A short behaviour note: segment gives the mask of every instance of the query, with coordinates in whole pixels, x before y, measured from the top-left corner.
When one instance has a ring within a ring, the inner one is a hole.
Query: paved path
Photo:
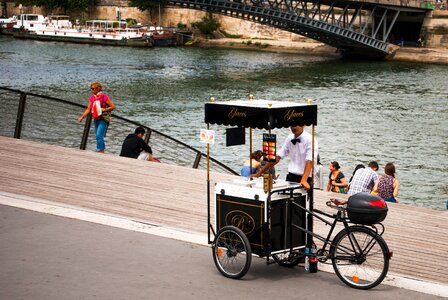
[[[109,155],[102,155],[88,151],[70,149],[10,138],[0,137],[0,194],[6,195],[10,201],[18,203],[31,196],[31,202],[48,202],[58,206],[72,206],[78,209],[95,211],[108,215],[115,215],[128,220],[140,221],[159,229],[168,228],[201,237],[201,243],[206,244],[206,175],[204,171],[162,164],[151,163]],[[433,283],[448,296],[448,212],[390,203],[389,215],[385,221],[386,231],[384,237],[394,253],[386,283],[402,286],[399,279],[408,278],[423,282]],[[325,210],[324,204],[333,194],[325,192],[317,192],[315,196],[315,206]],[[316,233],[325,234],[328,229],[319,222],[315,222]],[[233,178],[228,175],[212,174],[212,179]]]
[[[222,277],[214,265],[210,248],[204,246],[116,228],[0,205],[0,299],[31,299],[35,300],[70,299],[156,299],[160,300],[185,299],[245,299],[249,300],[270,299],[299,299],[307,297],[318,299],[335,299],[334,295],[341,299],[389,299],[400,300],[419,299],[423,300],[440,299],[439,297],[385,285],[380,286],[370,291],[361,291],[348,288],[333,274],[322,272],[314,274],[307,273],[301,268],[290,269],[274,265],[266,266],[263,259],[255,259],[249,272],[243,280],[233,280]]]

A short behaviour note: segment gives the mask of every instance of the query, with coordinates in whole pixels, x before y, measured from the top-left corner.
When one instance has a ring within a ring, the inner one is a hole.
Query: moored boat
[[[148,34],[152,39],[154,42],[154,46],[176,46],[177,44],[177,36],[175,32],[173,30],[169,29],[165,29],[161,27],[157,27],[151,26],[148,29]]]
[[[96,20],[87,22],[87,27],[65,28],[59,28],[59,26],[50,26],[33,31],[23,31],[15,33],[13,37],[27,39],[33,39],[49,41],[55,41],[81,43],[120,46],[145,47],[149,47],[153,46],[153,41],[145,32],[137,29],[128,28],[125,22]]]

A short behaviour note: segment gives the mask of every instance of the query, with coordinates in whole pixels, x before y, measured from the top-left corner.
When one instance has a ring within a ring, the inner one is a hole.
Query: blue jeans
[[[104,151],[105,149],[105,145],[104,138],[106,130],[106,129],[108,125],[105,121],[101,119],[102,120],[94,120],[95,134],[96,135],[97,151]]]

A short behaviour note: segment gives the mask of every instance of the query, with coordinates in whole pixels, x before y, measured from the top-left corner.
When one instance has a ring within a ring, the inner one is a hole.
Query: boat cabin
[[[57,29],[70,28],[72,28],[72,24],[70,20],[69,21],[69,16],[65,15],[52,15],[47,17],[48,21],[48,25]]]
[[[18,29],[22,28],[29,31],[35,31],[46,27],[47,25],[45,17],[43,15],[35,14],[20,14],[16,16],[16,25],[14,25],[14,29]]]

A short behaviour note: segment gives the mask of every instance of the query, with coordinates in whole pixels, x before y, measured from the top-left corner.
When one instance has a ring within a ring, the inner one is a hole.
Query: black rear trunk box
[[[347,208],[348,216],[351,222],[359,224],[368,225],[376,224],[382,221],[386,218],[388,209],[385,201],[379,196],[367,193],[358,193],[349,197],[348,202]]]

